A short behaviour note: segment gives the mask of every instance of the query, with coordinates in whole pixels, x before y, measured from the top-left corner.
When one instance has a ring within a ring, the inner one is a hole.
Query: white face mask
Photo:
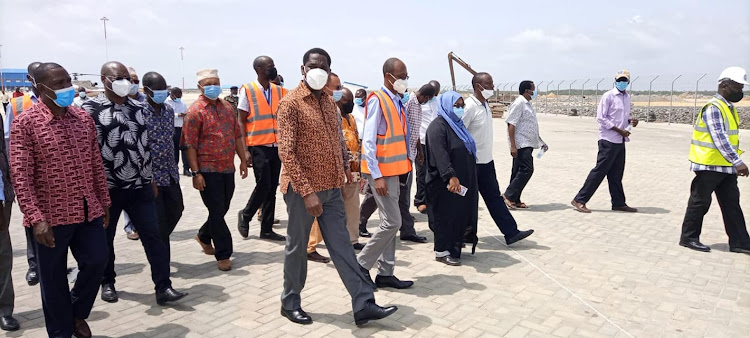
[[[399,94],[403,94],[407,91],[408,87],[408,81],[403,79],[396,79],[391,73],[391,75],[395,80],[392,84],[395,91]]]
[[[130,80],[122,79],[121,80],[117,80],[112,82],[112,91],[117,95],[121,97],[125,97],[125,96],[129,95],[131,86]]]
[[[484,89],[486,90],[482,90],[481,93],[484,98],[484,99],[488,99],[494,95],[494,90],[490,89]]]
[[[309,69],[306,74],[305,80],[309,87],[314,90],[320,90],[325,87],[328,80],[329,74],[325,70],[318,68],[314,69]]]

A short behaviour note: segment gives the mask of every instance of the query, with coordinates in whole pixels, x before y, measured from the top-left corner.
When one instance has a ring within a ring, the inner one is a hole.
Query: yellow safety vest
[[[712,105],[717,107],[721,113],[724,123],[725,131],[732,147],[741,155],[743,151],[739,149],[739,126],[740,122],[738,114],[734,107],[730,108],[724,101],[717,98],[713,98],[704,106],[698,115],[694,125],[689,157],[690,161],[697,164],[716,166],[733,166],[733,164],[727,161],[722,155],[714,143],[706,124],[703,120],[703,113]]]

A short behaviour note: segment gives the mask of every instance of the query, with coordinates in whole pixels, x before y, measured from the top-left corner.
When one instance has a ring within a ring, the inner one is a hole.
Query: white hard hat
[[[725,79],[729,79],[735,82],[745,85],[750,85],[747,81],[747,73],[744,68],[738,67],[728,67],[722,71],[718,79],[719,83],[720,82]]]

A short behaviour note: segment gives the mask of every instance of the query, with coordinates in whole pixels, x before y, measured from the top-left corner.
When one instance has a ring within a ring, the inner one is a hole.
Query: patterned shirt
[[[344,182],[344,169],[348,169],[349,161],[348,154],[342,152],[341,143],[343,137],[341,115],[337,113],[337,108],[331,96],[322,91],[319,98],[312,93],[305,83],[301,82],[298,87],[290,91],[280,103],[278,110],[279,156],[283,165],[280,184],[282,193],[287,193],[290,183],[295,192],[303,196],[317,192],[342,187]]]
[[[709,105],[703,113],[702,118],[708,129],[714,144],[725,159],[734,166],[713,166],[693,163],[691,162],[690,167],[691,171],[711,171],[729,174],[736,174],[736,168],[744,163],[740,158],[736,150],[732,147],[726,132],[728,126],[726,126],[720,110],[714,105]],[[723,101],[731,110],[734,106],[720,95],[716,94],[715,97],[719,100]]]
[[[515,126],[515,140],[517,149],[530,147],[536,149],[540,148],[544,143],[540,137],[538,123],[536,113],[531,104],[524,96],[519,95],[517,99],[509,106],[508,111],[509,113],[505,123]]]
[[[174,156],[174,144],[173,140],[174,130],[174,112],[169,105],[163,103],[161,112],[156,112],[151,104],[145,104],[148,113],[147,122],[149,137],[149,145],[151,149],[152,164],[154,180],[157,186],[164,187],[179,183],[179,177],[177,165]]]
[[[230,104],[224,100],[210,101],[202,95],[188,108],[182,131],[183,143],[186,147],[196,149],[199,169],[202,172],[235,173],[234,161],[235,142],[244,136],[238,123],[237,116]]]
[[[416,92],[412,92],[405,107],[407,117],[409,132],[409,138],[408,143],[409,149],[408,151],[410,160],[414,161],[417,153],[417,149],[420,139],[420,129],[422,117],[422,109],[420,104],[418,101]]]
[[[88,222],[104,215],[104,208],[108,208],[111,204],[97,138],[97,132],[93,120],[85,111],[75,107],[68,107],[64,116],[54,116],[46,105],[40,102],[30,108],[16,118],[11,131],[11,177],[18,196],[19,207],[24,215],[23,225],[28,227],[39,222],[46,221],[52,226],[82,223],[85,215],[84,202],[88,207]]]
[[[239,112],[238,111],[238,102],[239,102],[238,98],[230,94],[230,95],[225,96],[224,99],[227,102],[231,105],[235,113]]]
[[[105,95],[101,95],[83,104],[82,108],[91,115],[96,125],[97,135],[108,183],[109,189],[136,189],[152,183],[152,166],[151,151],[148,140],[148,129],[146,125],[149,114],[144,105],[133,99],[127,98],[123,104],[112,103]]]
[[[358,126],[355,118],[351,113],[346,115],[342,122],[342,130],[350,160],[349,166],[352,172],[358,172],[359,170],[360,153],[361,147],[361,141],[358,134]]]

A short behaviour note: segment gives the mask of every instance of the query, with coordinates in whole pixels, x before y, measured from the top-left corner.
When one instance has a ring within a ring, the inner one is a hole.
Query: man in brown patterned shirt
[[[383,308],[374,303],[373,282],[367,278],[356,260],[346,227],[345,209],[341,191],[345,176],[348,183],[352,181],[348,155],[342,151],[341,142],[343,138],[341,123],[333,98],[322,90],[327,83],[330,70],[330,57],[325,50],[314,48],[304,54],[301,70],[305,79],[281,101],[278,112],[279,155],[283,165],[281,177],[281,188],[287,207],[289,218],[284,266],[284,289],[281,297],[282,303],[281,314],[294,323],[309,324],[313,321],[301,308],[301,294],[307,275],[307,257],[306,247],[314,217],[317,217],[323,236],[334,264],[351,297],[355,323],[361,325],[369,321],[387,317],[398,309],[394,306]]]

